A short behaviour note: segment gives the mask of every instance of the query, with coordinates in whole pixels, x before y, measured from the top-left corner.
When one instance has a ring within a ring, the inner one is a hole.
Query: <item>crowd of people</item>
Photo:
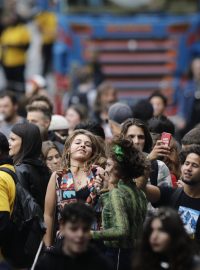
[[[19,113],[20,104],[14,92],[6,90],[0,93],[0,112],[2,116],[0,127],[0,238],[2,269],[48,269],[83,268],[112,269],[186,269],[197,270],[200,266],[199,252],[200,226],[200,129],[197,125],[191,129],[179,140],[180,136],[177,132],[177,128],[165,114],[167,99],[161,92],[156,91],[147,99],[141,100],[132,107],[118,100],[116,90],[109,84],[104,82],[99,85],[93,107],[88,112],[83,103],[69,103],[63,115],[54,114],[54,108],[46,90],[25,100],[23,114]],[[168,137],[164,139],[163,134]]]
[[[70,89],[63,97],[62,114],[56,114],[55,105],[51,98],[45,78],[36,74],[25,87],[24,71],[25,67],[25,55],[30,42],[29,35],[19,18],[10,14],[5,22],[6,27],[1,31],[1,38],[3,59],[2,66],[8,82],[5,90],[0,91],[0,269],[60,270],[64,269],[145,270],[200,270],[200,122],[199,118],[200,108],[200,56],[192,60],[190,80],[182,81],[174,94],[173,102],[178,107],[177,118],[168,118],[166,111],[169,99],[161,92],[156,90],[147,98],[137,101],[132,105],[121,102],[117,91],[112,84],[106,81],[99,65],[95,61],[90,66],[78,68],[70,79]],[[43,36],[42,42],[43,66],[41,73],[44,77],[49,72],[51,62],[50,56],[55,36],[55,17],[48,13],[37,15],[36,22]],[[24,41],[11,33],[16,31],[23,32]],[[10,39],[15,37],[18,43],[9,44]],[[47,19],[50,30],[44,27]]]

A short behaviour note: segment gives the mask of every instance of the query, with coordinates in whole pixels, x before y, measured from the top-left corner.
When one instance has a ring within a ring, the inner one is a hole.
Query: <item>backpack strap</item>
[[[152,185],[157,186],[158,170],[158,164],[157,160],[153,160],[151,163],[151,170],[150,177],[150,181]]]
[[[182,194],[183,190],[183,188],[176,188],[176,189],[170,199],[170,206],[173,208],[177,208],[177,203],[179,199]]]
[[[1,167],[0,170],[1,171],[5,172],[10,175],[13,179],[13,180],[15,183],[15,185],[18,181],[18,179],[16,173],[12,171],[12,170],[5,167]]]

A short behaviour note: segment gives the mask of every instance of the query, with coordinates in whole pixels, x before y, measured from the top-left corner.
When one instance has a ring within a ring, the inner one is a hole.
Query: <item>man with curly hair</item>
[[[183,187],[175,189],[168,187],[156,187],[152,185],[146,185],[146,180],[143,180],[137,183],[139,187],[143,189],[146,194],[148,200],[156,207],[165,206],[169,206],[175,208],[179,213],[182,219],[186,229],[190,236],[200,242],[200,145],[193,145],[182,151],[180,155],[181,165],[182,163],[181,172],[181,179],[183,183]]]

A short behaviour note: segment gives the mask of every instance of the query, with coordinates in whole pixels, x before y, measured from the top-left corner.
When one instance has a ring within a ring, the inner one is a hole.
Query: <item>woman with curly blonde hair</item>
[[[46,246],[48,247],[52,245],[53,241],[52,237],[53,233],[54,221],[55,215],[59,221],[60,212],[66,204],[72,203],[78,201],[82,201],[90,205],[94,205],[97,199],[94,179],[93,164],[102,166],[105,161],[105,152],[100,138],[85,130],[75,130],[68,138],[66,141],[63,153],[61,165],[62,169],[58,172],[54,172],[51,177],[48,186],[45,201],[45,211],[44,216],[47,227],[47,231],[44,240]]]

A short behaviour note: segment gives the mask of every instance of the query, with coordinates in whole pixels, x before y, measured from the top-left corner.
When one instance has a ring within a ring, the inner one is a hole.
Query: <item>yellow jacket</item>
[[[24,48],[30,44],[30,34],[26,26],[22,24],[17,24],[19,25],[11,26],[8,27],[2,32],[1,37],[1,57],[3,65],[7,66],[8,67],[14,67],[18,66],[23,65],[26,63],[26,54],[27,48]]]
[[[45,11],[47,12],[42,12],[38,15],[37,15],[35,19],[36,23],[41,31],[42,39],[43,44],[49,44],[53,43],[56,37],[57,23],[56,15],[52,12],[51,12]]]
[[[13,210],[14,202],[16,193],[16,189],[15,184],[13,179],[8,173],[1,171],[0,172],[0,212],[3,211],[9,212],[11,214]],[[3,167],[7,168],[15,172],[14,166],[13,166],[9,164],[3,164],[5,165],[1,165],[0,168]]]

